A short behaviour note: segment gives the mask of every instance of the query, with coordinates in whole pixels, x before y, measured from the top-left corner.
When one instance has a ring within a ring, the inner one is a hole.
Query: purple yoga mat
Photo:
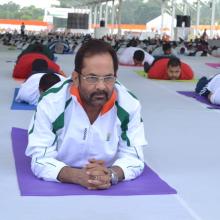
[[[220,68],[220,63],[207,63],[205,64],[211,67],[216,69]]]
[[[211,109],[220,109],[220,106],[218,105],[211,104],[206,97],[201,96],[198,94],[192,91],[178,91],[176,92],[187,97],[189,97],[193,98],[202,103],[208,105],[208,108]]]
[[[27,130],[22,129],[18,128],[13,128],[11,133],[13,150],[18,181],[21,195],[24,196],[53,196],[76,195],[91,195],[114,196],[143,195],[152,195],[171,194],[175,194],[176,190],[170,187],[167,183],[160,179],[158,175],[148,167],[146,166],[144,171],[142,175],[135,180],[132,181],[122,182],[114,186],[107,190],[87,190],[87,189],[77,185],[51,182],[47,182],[36,178],[32,173],[30,166],[30,158],[27,158],[24,154],[27,144]]]

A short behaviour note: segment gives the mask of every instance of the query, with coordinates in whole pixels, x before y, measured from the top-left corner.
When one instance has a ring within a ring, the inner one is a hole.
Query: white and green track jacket
[[[26,151],[26,155],[32,157],[31,167],[34,174],[39,178],[50,181],[58,181],[57,177],[61,169],[65,166],[69,166],[77,168],[81,168],[88,164],[88,159],[103,159],[108,167],[115,165],[123,169],[126,180],[134,179],[141,174],[144,168],[144,161],[142,147],[147,144],[145,137],[143,123],[140,112],[141,108],[139,101],[122,85],[118,83],[115,84],[116,100],[113,106],[104,113],[99,115],[95,122],[91,124],[86,113],[78,100],[76,95],[71,92],[72,85],[72,81],[69,79],[57,84],[47,91],[44,94],[39,101],[37,108],[29,129],[29,134],[28,145]]]

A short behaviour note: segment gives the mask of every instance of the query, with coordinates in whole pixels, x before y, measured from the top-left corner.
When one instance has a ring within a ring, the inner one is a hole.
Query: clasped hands
[[[84,172],[83,178],[81,178],[80,185],[82,185],[87,188],[91,190],[102,189],[108,189],[111,185],[111,180],[110,173],[108,169],[105,165],[105,162],[102,160],[90,159],[88,164],[82,169],[83,174]]]

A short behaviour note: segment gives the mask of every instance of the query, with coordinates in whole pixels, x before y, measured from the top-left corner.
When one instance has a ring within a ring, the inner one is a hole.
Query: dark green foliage
[[[0,19],[16,19],[33,20],[43,20],[44,10],[39,8],[37,8],[34,6],[25,7],[21,8],[20,7],[19,5],[12,2],[10,2],[6,4],[0,5]]]

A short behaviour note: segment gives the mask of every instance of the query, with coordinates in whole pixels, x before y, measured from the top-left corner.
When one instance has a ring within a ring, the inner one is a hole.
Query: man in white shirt
[[[146,145],[143,122],[140,113],[141,107],[139,101],[122,85],[116,81],[116,75],[118,67],[118,62],[116,53],[110,45],[100,40],[90,40],[81,47],[75,57],[75,70],[72,75],[72,78],[58,84],[44,93],[39,102],[29,130],[29,140],[25,155],[33,157],[31,167],[34,174],[39,178],[49,181],[63,182],[67,183],[78,184],[89,189],[106,189],[121,181],[134,179],[140,175],[144,168],[144,161],[142,147]]]
[[[45,73],[37,73],[32,75],[23,83],[22,83],[20,87],[17,95],[15,99],[17,103],[18,102],[25,102],[31,105],[37,105],[38,100],[40,96],[39,86],[39,82],[41,78]]]
[[[18,102],[25,102],[31,105],[37,105],[38,100],[40,96],[39,83],[42,77],[47,73],[55,74],[58,76],[52,76],[46,79],[48,80],[52,78],[56,78],[56,79],[50,82],[45,86],[44,87],[44,91],[46,90],[56,83],[61,80],[65,80],[65,77],[64,77],[59,74],[53,73],[55,72],[49,69],[48,70],[48,65],[46,61],[41,59],[37,59],[33,62],[32,67],[33,71],[24,83],[22,83],[20,87],[17,95],[15,99]]]
[[[202,77],[198,82],[196,86],[196,87],[195,91],[200,95],[206,97],[211,103],[216,105],[220,105],[220,74],[218,74],[213,77],[209,79],[205,78],[207,77]]]
[[[123,65],[130,65],[139,66],[144,64],[144,62],[146,62],[150,65],[152,64],[154,60],[153,56],[152,56],[146,52],[142,49],[137,47],[131,47],[133,46],[125,48],[120,54],[118,54],[119,63]]]

